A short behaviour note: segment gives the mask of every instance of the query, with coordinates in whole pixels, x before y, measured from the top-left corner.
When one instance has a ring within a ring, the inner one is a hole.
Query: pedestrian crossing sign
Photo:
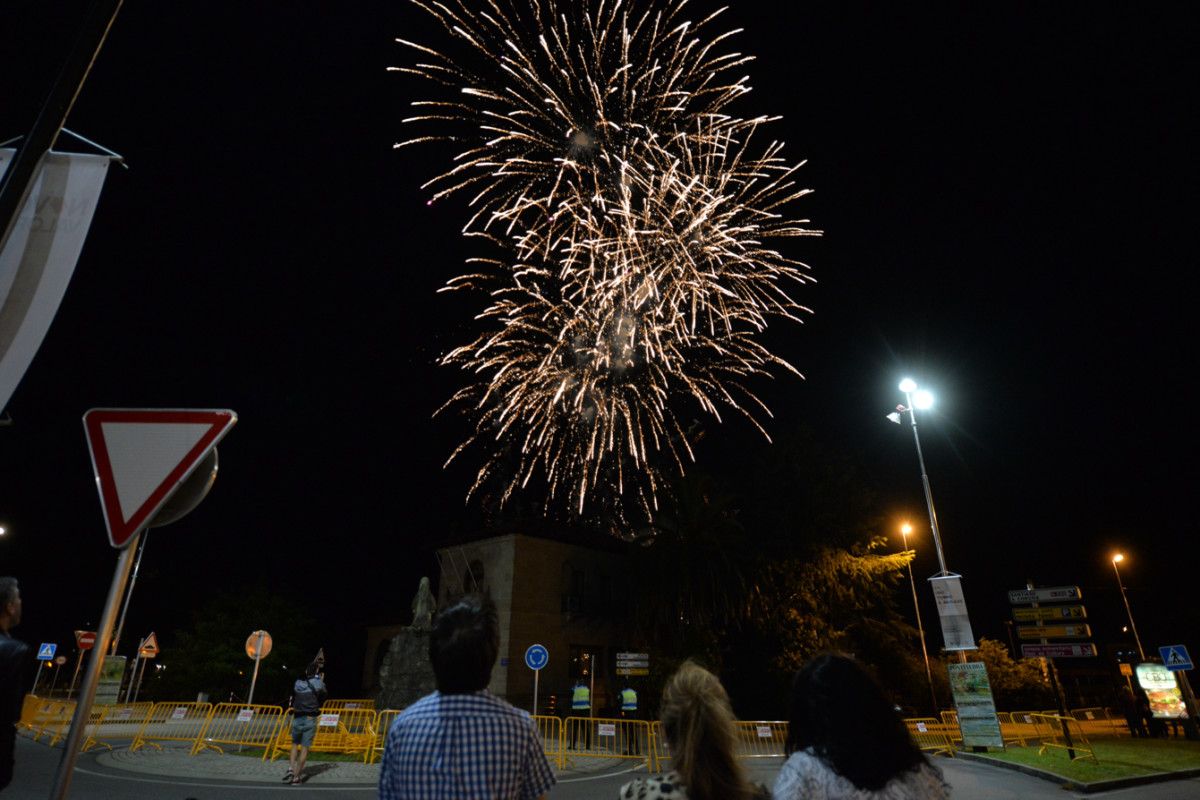
[[[44,661],[49,661],[54,659],[57,646],[55,643],[42,643],[39,648],[37,660]]]
[[[1193,663],[1184,645],[1164,646],[1159,648],[1160,653],[1163,663],[1167,670],[1174,672],[1193,669]]]

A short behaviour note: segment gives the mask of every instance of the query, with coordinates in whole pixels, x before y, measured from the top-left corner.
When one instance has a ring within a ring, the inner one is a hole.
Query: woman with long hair
[[[660,711],[661,727],[668,747],[673,769],[666,774],[633,781],[622,787],[619,797],[625,800],[750,800],[768,797],[765,788],[750,784],[736,756],[737,735],[729,698],[719,680],[711,673],[689,660],[670,678],[664,690]]]
[[[774,800],[941,800],[948,797],[949,787],[944,783],[940,771],[930,763],[911,738],[904,723],[876,681],[856,660],[840,654],[824,654],[812,660],[796,674],[791,691],[786,748],[788,756],[774,784]]]

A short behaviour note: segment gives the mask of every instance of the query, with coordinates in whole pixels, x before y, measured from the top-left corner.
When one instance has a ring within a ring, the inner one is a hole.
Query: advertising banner
[[[981,661],[948,665],[949,681],[955,704],[964,747],[1003,747],[1000,725],[996,713],[994,700],[985,666]]]
[[[936,601],[944,639],[944,649],[949,651],[972,650],[977,649],[974,639],[961,587],[961,576],[955,575],[933,577],[929,579]]]
[[[105,656],[101,668],[93,705],[114,705],[118,703],[119,694],[126,668],[127,660],[125,656]]]
[[[1139,686],[1144,690],[1149,701],[1153,717],[1163,719],[1187,719],[1187,711],[1174,673],[1161,664],[1143,663],[1136,666],[1136,673]]]
[[[103,156],[49,152],[40,166],[29,195],[0,254],[0,412],[4,409],[42,342],[58,309],[74,270],[93,217],[110,161],[109,157]],[[0,176],[6,171],[15,154],[14,149],[0,149]]]

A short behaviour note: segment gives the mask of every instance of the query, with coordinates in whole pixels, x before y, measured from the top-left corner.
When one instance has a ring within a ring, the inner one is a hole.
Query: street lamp
[[[930,690],[932,711],[936,712],[938,707],[932,681],[932,676],[918,600],[912,569],[911,558],[907,564],[915,612],[919,633],[928,685]],[[900,528],[904,545],[904,553],[908,554],[907,536],[913,531],[912,526],[905,521]]]
[[[934,401],[932,393],[919,389],[915,381],[910,378],[905,378],[899,383],[899,388],[906,396],[907,405],[898,405],[895,411],[887,415],[888,420],[900,425],[904,412],[909,415],[921,472],[924,491],[936,552],[941,570],[939,575],[950,575],[946,565],[929,482],[920,445],[915,415],[915,409],[927,410],[932,407]]]
[[[1125,559],[1122,553],[1117,553],[1112,556],[1111,560],[1121,593],[1127,612],[1131,628],[1133,632],[1138,649],[1141,661],[1145,662],[1146,658],[1132,615],[1125,588],[1121,580],[1117,564]]]

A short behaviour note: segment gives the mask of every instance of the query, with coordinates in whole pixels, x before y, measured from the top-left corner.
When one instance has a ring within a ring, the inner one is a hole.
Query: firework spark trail
[[[759,130],[776,118],[740,118],[728,106],[750,91],[747,77],[735,74],[751,57],[719,51],[736,32],[708,34],[721,10],[693,24],[681,16],[687,0],[677,0],[660,9],[642,0],[521,0],[479,0],[473,10],[462,0],[411,0],[432,16],[471,58],[453,57],[419,44],[398,40],[417,54],[416,64],[395,69],[432,81],[442,94],[413,104],[418,114],[406,120],[430,131],[399,143],[449,142],[459,149],[450,169],[426,183],[433,201],[466,192],[472,210],[463,234],[486,241],[501,256],[471,259],[474,273],[451,279],[443,291],[482,290],[490,299],[479,317],[480,336],[442,358],[474,377],[447,402],[471,415],[475,432],[450,458],[475,445],[487,451],[469,496],[491,480],[501,484],[501,503],[540,474],[549,493],[582,514],[589,498],[652,515],[662,483],[660,455],[680,473],[694,457],[680,416],[698,408],[720,421],[722,408],[736,410],[766,435],[758,417],[771,415],[747,384],[778,369],[800,374],[756,340],[773,318],[800,321],[807,311],[788,292],[809,279],[806,266],[769,245],[769,240],[817,234],[788,213],[789,204],[808,193],[794,182],[799,166],[783,160],[781,143],[759,144]]]

